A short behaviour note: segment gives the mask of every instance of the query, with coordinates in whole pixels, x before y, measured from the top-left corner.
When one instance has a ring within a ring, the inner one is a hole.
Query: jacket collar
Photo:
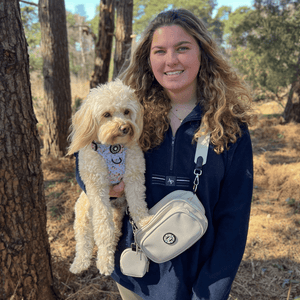
[[[183,120],[182,124],[187,123],[185,122],[196,121],[201,121],[202,115],[202,109],[199,104],[197,104],[190,114]]]

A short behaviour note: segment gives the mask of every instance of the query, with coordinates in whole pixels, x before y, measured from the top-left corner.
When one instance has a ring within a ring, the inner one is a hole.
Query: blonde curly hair
[[[197,98],[203,113],[202,119],[203,131],[197,130],[194,135],[194,140],[211,130],[211,141],[217,154],[221,153],[228,147],[229,143],[235,143],[237,139],[241,134],[240,124],[250,124],[252,116],[251,111],[251,104],[252,100],[249,89],[225,60],[219,50],[202,21],[189,11],[184,9],[162,11],[149,25],[144,32],[133,54],[129,64],[126,68],[119,76],[121,80],[135,90],[138,98],[144,108],[144,129],[140,141],[143,150],[146,151],[161,144],[164,138],[164,134],[168,130],[170,122],[168,116],[171,106],[170,100],[154,76],[149,61],[151,44],[154,32],[161,27],[176,25],[180,26],[197,41],[200,49],[201,55],[200,67],[198,75]]]

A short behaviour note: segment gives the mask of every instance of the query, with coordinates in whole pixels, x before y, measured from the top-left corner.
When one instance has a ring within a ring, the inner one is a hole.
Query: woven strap
[[[194,161],[196,165],[194,171],[195,178],[193,188],[193,192],[196,193],[199,183],[199,179],[202,174],[202,168],[205,163],[206,163],[207,159],[208,150],[210,139],[210,131],[208,134],[197,139],[197,147],[196,149]]]
[[[207,156],[210,139],[210,131],[208,134],[199,138],[198,137],[197,143],[197,147],[196,149],[194,162],[197,163],[198,158],[200,155],[203,159],[202,165],[204,165],[205,164],[207,160]]]

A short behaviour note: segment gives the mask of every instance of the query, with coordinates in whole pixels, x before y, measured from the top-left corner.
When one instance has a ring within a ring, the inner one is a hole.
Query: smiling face
[[[200,66],[200,49],[196,40],[181,27],[177,25],[159,27],[154,33],[151,45],[150,58],[151,68],[156,79],[165,90],[171,99],[178,94],[185,95],[189,95],[193,98],[196,94],[197,84],[197,77]]]

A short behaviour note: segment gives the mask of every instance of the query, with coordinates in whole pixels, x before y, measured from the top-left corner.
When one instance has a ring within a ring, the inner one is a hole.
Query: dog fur
[[[79,172],[86,188],[86,195],[83,191],[75,204],[75,218],[74,227],[76,243],[76,254],[75,259],[70,268],[71,273],[78,273],[90,267],[94,243],[98,246],[97,260],[96,265],[102,275],[110,275],[114,269],[114,254],[121,232],[122,220],[127,206],[136,225],[140,227],[148,223],[151,218],[149,214],[145,200],[145,187],[144,183],[145,163],[143,153],[138,144],[143,125],[143,110],[141,104],[136,100],[134,91],[119,80],[116,80],[92,89],[80,108],[73,117],[71,127],[72,131],[70,136],[71,142],[68,155],[79,151]],[[110,145],[121,144],[127,147],[125,171],[123,179],[125,186],[125,196],[110,201],[109,193],[111,186],[108,177],[108,170],[105,160],[90,146],[93,141],[103,144]]]

